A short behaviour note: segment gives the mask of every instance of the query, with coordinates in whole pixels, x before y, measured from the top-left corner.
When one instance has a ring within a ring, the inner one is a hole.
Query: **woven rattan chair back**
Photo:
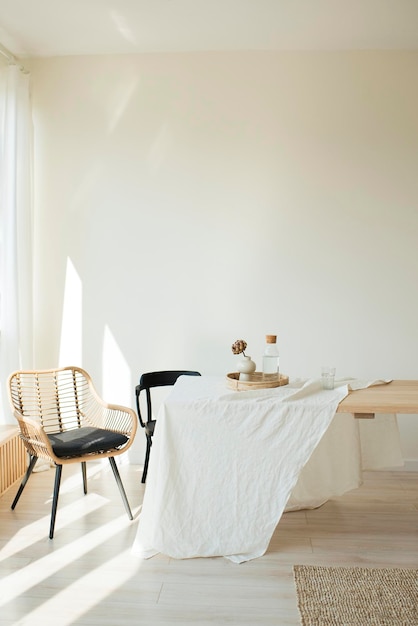
[[[56,466],[56,475],[50,533],[51,539],[53,535],[62,465],[77,462],[82,463],[84,492],[87,493],[87,486],[85,462],[102,457],[108,457],[130,520],[132,515],[114,458],[124,452],[132,445],[137,429],[137,417],[131,408],[105,403],[95,391],[91,378],[85,370],[77,367],[66,367],[54,369],[33,371],[17,371],[10,375],[8,382],[9,397],[14,415],[20,425],[20,436],[30,456],[29,466],[12,506],[14,508],[38,459],[45,459]]]

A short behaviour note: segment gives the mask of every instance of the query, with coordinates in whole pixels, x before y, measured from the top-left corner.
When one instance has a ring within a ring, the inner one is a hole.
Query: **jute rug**
[[[302,626],[418,626],[418,570],[398,569],[332,567],[295,565],[293,569]]]

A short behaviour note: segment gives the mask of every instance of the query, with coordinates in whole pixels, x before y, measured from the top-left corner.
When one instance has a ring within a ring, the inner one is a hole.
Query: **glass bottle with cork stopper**
[[[267,380],[275,380],[279,378],[279,354],[277,346],[277,335],[266,335],[266,344],[264,353],[263,358],[263,378]]]

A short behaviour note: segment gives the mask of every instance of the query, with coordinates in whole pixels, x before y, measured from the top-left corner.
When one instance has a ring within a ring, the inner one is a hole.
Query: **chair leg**
[[[52,539],[54,534],[54,531],[58,500],[61,478],[62,469],[62,465],[56,465],[56,469],[54,486],[54,490],[52,508],[51,517],[49,538]]]
[[[146,478],[147,474],[150,455],[150,451],[152,443],[151,438],[147,436],[147,443],[146,452],[143,471],[141,482],[144,483],[146,482]]]
[[[130,520],[133,520],[133,518],[129,503],[122,483],[115,459],[112,457],[108,457],[111,466],[113,471],[114,476],[120,492],[126,511]]]
[[[11,508],[13,511],[24,489],[31,474],[38,459],[38,457],[34,456],[30,456],[30,462],[26,472],[23,478],[20,486],[11,506]]]
[[[82,470],[83,482],[83,486],[84,494],[87,494],[87,477],[86,466],[86,462],[81,462]]]

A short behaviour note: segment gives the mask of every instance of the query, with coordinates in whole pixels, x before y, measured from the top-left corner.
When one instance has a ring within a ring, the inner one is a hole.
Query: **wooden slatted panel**
[[[27,452],[19,436],[19,429],[12,426],[0,426],[0,496],[12,485],[24,475],[27,467]]]

